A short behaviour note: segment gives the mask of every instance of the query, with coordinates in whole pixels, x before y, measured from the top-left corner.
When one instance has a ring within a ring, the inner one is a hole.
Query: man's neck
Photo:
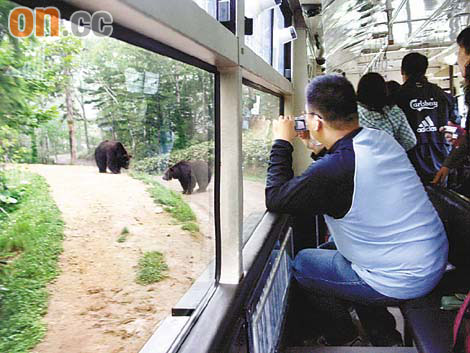
[[[345,136],[349,134],[359,128],[358,124],[347,129],[337,130],[335,129],[331,129],[329,134],[324,143],[325,146],[329,151],[331,148],[334,144]]]

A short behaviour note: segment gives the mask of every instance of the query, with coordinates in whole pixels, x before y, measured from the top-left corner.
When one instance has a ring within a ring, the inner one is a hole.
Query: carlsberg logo
[[[430,110],[432,110],[438,107],[438,102],[431,99],[431,101],[430,101],[414,99],[410,101],[410,108],[419,111],[421,111],[425,109]]]

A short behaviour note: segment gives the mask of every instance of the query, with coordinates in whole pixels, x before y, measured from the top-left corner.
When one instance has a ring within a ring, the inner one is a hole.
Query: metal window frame
[[[178,49],[130,29],[135,27],[121,18],[122,23],[126,23],[130,27],[123,26],[116,22],[113,26],[114,30],[113,37],[123,41],[202,69],[215,75],[214,79],[215,93],[214,99],[215,131],[215,171],[214,203],[216,251],[216,263],[214,284],[205,297],[172,345],[172,351],[186,346],[185,339],[195,337],[200,341],[202,336],[198,335],[200,322],[208,318],[209,325],[214,331],[222,332],[230,327],[226,325],[233,316],[234,311],[242,310],[236,303],[240,298],[236,293],[247,293],[253,285],[247,284],[224,284],[220,282],[222,268],[221,264],[222,246],[220,205],[221,191],[221,93],[221,72],[225,67],[231,67],[237,64],[247,74],[250,69],[258,68],[256,78],[274,88],[287,95],[287,110],[291,109],[291,85],[280,73],[272,71],[272,65],[267,64],[263,66],[251,53],[249,59],[243,62],[246,66],[241,65],[240,55],[235,62],[235,56],[223,58],[220,62],[215,61],[210,64],[194,56],[188,55],[182,49]],[[270,242],[261,246],[261,239],[258,239],[249,251],[244,249],[243,254],[240,258],[246,271],[242,283],[251,283],[245,280],[251,277],[254,281],[256,270],[265,259],[258,253],[264,251]],[[63,18],[69,18],[74,11],[81,10],[81,5],[72,5],[63,1],[55,0],[17,0],[16,2],[33,8],[40,6],[54,6],[60,9]],[[243,7],[243,1],[231,0],[231,4],[236,5],[236,15],[234,19],[238,29],[242,30],[240,19]],[[263,86],[257,85],[256,88],[280,98],[280,114],[284,114],[285,101],[283,95],[269,90]],[[228,50],[223,52],[222,48],[215,45],[207,48],[217,54],[232,53]],[[214,327],[214,316],[219,315],[225,318],[221,322],[221,327]],[[244,37],[238,40],[238,49],[243,50]],[[285,55],[289,55],[289,60],[284,63],[290,62],[291,50],[285,50]],[[205,342],[214,346],[218,338],[216,333],[215,341]],[[194,39],[189,32],[182,34]],[[275,223],[284,218],[276,218]],[[260,222],[258,229],[265,222]],[[141,7],[138,11],[145,12]],[[266,215],[271,219],[273,215]],[[216,68],[216,62],[220,67]]]
[[[284,70],[283,74],[284,78],[286,76],[285,74],[286,70],[291,70],[291,76],[288,80],[292,80],[292,42],[289,42],[284,45]],[[287,1],[283,1],[281,5],[281,12],[283,13],[284,17],[284,26],[287,27],[292,26],[292,20],[293,14],[291,10]]]
[[[263,86],[253,82],[247,79],[243,78],[242,83],[242,84],[246,86],[263,92],[277,97],[280,99],[280,108],[279,113],[280,115],[284,115],[285,108],[285,104],[284,97],[283,95],[273,91]]]
[[[236,34],[236,5],[237,7],[236,1],[238,0],[229,0],[230,4],[230,21],[226,22],[224,22],[220,21],[219,16],[219,4],[221,0],[217,0],[216,13],[217,11],[217,20],[234,34]]]
[[[214,140],[214,149],[215,153],[214,166],[215,171],[214,200],[214,216],[215,258],[215,271],[214,286],[218,285],[221,273],[221,242],[220,219],[220,151],[221,146],[220,129],[220,74],[216,67],[190,55],[186,54],[167,45],[138,33],[117,23],[113,23],[113,33],[111,37],[135,46],[148,50],[152,52],[184,63],[198,68],[210,73],[214,74]],[[13,2],[26,7],[32,8],[53,6],[60,10],[62,18],[69,20],[72,14],[77,11],[86,11],[62,1],[54,0],[13,0]],[[214,291],[208,290],[208,297],[212,296]]]

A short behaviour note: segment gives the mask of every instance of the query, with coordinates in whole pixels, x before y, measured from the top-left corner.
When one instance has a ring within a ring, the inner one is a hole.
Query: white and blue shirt
[[[293,214],[313,214],[324,215],[339,252],[352,263],[353,271],[377,292],[390,297],[401,299],[415,298],[426,294],[432,290],[441,278],[447,263],[448,244],[444,228],[403,148],[386,132],[360,127],[336,142],[324,157],[314,163],[300,176],[294,177],[292,169],[292,145],[286,141],[276,140],[272,148],[266,188],[266,202],[268,210]]]

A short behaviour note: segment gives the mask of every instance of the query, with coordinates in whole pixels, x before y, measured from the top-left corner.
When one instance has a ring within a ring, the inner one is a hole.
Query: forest
[[[182,159],[203,159],[212,162],[214,143],[214,75],[203,70],[117,40],[92,34],[82,38],[73,36],[70,29],[73,24],[62,20],[60,36],[16,39],[8,33],[8,13],[16,5],[10,1],[0,0],[0,163],[80,164],[93,159],[94,148],[105,139],[121,141],[133,158],[131,166],[141,171],[160,173],[172,162]],[[277,116],[279,109],[279,98],[245,86],[243,91],[244,137],[244,166],[265,169],[270,145],[269,126],[269,120]],[[264,133],[253,132],[251,126],[265,126]]]
[[[190,145],[209,140],[213,134],[213,76],[197,68],[192,67],[113,39],[91,35],[83,39],[74,37],[63,23],[61,36],[57,37],[33,38],[18,40],[8,35],[5,18],[12,4],[2,0],[0,59],[2,74],[0,78],[0,156],[3,161],[55,163],[61,154],[69,154],[71,164],[90,155],[100,140],[113,139],[121,141],[137,160],[167,152],[172,148],[182,149]]]
[[[195,265],[190,261],[174,267],[186,266],[197,271],[212,255],[210,210],[207,224],[196,221],[196,215],[180,194],[179,185],[176,192],[150,173],[159,175],[172,164],[182,160],[206,160],[214,170],[215,142],[215,74],[116,39],[92,34],[85,37],[74,37],[71,22],[60,21],[60,36],[15,38],[8,31],[8,15],[17,5],[10,1],[0,0],[0,352],[27,352],[42,340],[46,332],[42,316],[49,310],[47,285],[59,275],[58,259],[63,250],[62,243],[65,237],[77,240],[86,233],[87,242],[96,239],[87,231],[106,220],[105,230],[91,230],[99,243],[107,235],[106,248],[117,248],[121,253],[145,234],[153,246],[155,230],[139,230],[154,225],[160,217],[173,228],[166,236],[171,245],[170,233],[185,232],[184,244],[192,256],[198,253],[201,258]],[[271,145],[271,120],[279,115],[281,102],[278,97],[245,85],[242,92],[243,164],[244,175],[252,178],[250,188],[264,194],[264,178]],[[128,176],[99,175],[94,166],[94,150],[104,140],[119,140],[132,157]],[[146,186],[152,206],[150,222],[141,221],[145,210],[142,206]],[[76,227],[81,236],[67,234],[64,226],[81,219],[85,224]],[[119,205],[125,215],[113,213],[102,205],[103,200]],[[64,196],[61,204],[51,195],[59,189]],[[213,193],[201,194],[210,209]],[[253,196],[264,210],[263,196]],[[131,185],[143,192],[137,199]],[[126,202],[109,200],[122,196]],[[131,178],[139,179],[143,184],[132,183]],[[114,230],[125,218],[127,223]],[[131,212],[124,212],[124,202]],[[174,219],[165,220],[167,212]],[[138,279],[139,285],[148,280]],[[123,183],[113,189],[114,183]],[[166,263],[160,269],[167,271]]]

